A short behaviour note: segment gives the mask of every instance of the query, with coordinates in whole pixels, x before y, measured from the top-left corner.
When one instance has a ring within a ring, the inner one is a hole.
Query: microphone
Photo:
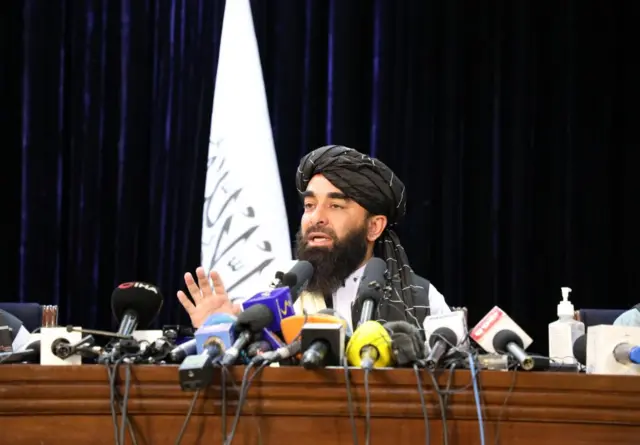
[[[280,331],[280,328],[282,320],[295,314],[293,303],[289,287],[281,287],[259,293],[242,303],[243,311],[246,311],[255,305],[265,306],[272,313],[271,320],[265,328],[271,331]]]
[[[277,272],[275,281],[271,285],[272,288],[285,287],[289,287],[293,303],[295,302],[299,296],[301,290],[305,288],[308,282],[313,277],[314,269],[310,262],[303,260],[299,260],[294,265],[287,273]]]
[[[391,340],[391,347],[396,364],[401,367],[421,362],[424,357],[424,349],[421,335],[419,329],[415,326],[405,321],[392,321],[384,324],[383,326],[390,336]]]
[[[94,357],[98,355],[91,347],[95,345],[95,338],[91,335],[87,335],[79,341],[72,345],[66,338],[61,337],[54,340],[51,344],[51,350],[52,354],[62,360],[65,360],[73,355],[77,354],[83,357]]]
[[[327,366],[339,366],[344,355],[345,337],[345,328],[342,322],[335,323],[307,323],[302,327],[301,344],[301,348],[304,352],[301,360],[302,366],[306,369],[315,369]]]
[[[576,359],[581,365],[586,366],[587,361],[586,356],[587,356],[586,351],[587,337],[585,333],[575,340],[573,347],[573,355]]]
[[[617,362],[625,365],[632,364],[636,365],[640,364],[640,346],[631,344],[626,342],[622,342],[624,343],[619,343],[614,347],[613,354],[614,357]]]
[[[359,326],[354,332],[353,335],[347,345],[346,354],[349,363],[353,366],[359,366],[369,371],[373,368],[379,368],[391,366],[394,362],[391,337],[385,328],[379,323],[375,321],[367,321]]]
[[[288,345],[278,348],[275,350],[266,352],[253,358],[252,361],[254,364],[258,364],[264,361],[271,363],[285,360],[299,353],[301,349],[301,341],[297,340],[292,343]]]
[[[271,351],[264,353],[261,357],[257,357],[252,360],[255,364],[262,361],[275,362],[282,361],[296,355],[300,352],[302,347],[300,338],[305,324],[314,323],[342,323],[346,333],[349,328],[347,322],[343,318],[319,312],[318,313],[305,315],[294,315],[283,320],[281,326],[281,330],[284,340],[288,345],[275,348]]]
[[[72,325],[67,325],[66,328],[67,332],[77,332],[86,334],[104,336],[108,337],[128,340],[133,338],[132,335],[124,335],[114,332],[99,330],[77,328]]]
[[[231,347],[225,353],[222,359],[222,365],[227,366],[232,365],[237,359],[241,350],[245,348],[257,333],[261,331],[273,322],[274,317],[272,311],[267,305],[261,304],[256,304],[251,306],[239,314],[235,325],[235,329],[237,336],[235,341]]]
[[[188,356],[203,352],[204,342],[206,340],[207,330],[204,328],[223,323],[235,323],[237,319],[235,316],[224,313],[214,313],[207,318],[202,325],[196,332],[193,339],[187,341],[173,348],[169,354],[171,361],[175,363],[180,363]]]
[[[285,345],[285,344],[279,336],[273,332],[266,328],[262,330],[262,340],[266,341],[270,345],[271,349],[276,349]]]
[[[424,364],[428,369],[433,370],[437,367],[443,357],[449,352],[452,347],[457,347],[462,341],[466,341],[467,334],[466,319],[465,315],[463,311],[453,311],[447,314],[427,316],[424,321],[425,335],[430,349]]]
[[[187,356],[181,364],[179,368],[179,382],[182,390],[187,391],[201,389],[207,387],[211,383],[213,375],[213,360],[218,358],[232,345],[235,338],[235,332],[234,323],[220,323],[214,325],[201,327],[195,334],[199,344],[199,354]]]
[[[112,312],[120,324],[118,331],[118,335],[129,336],[140,326],[144,329],[156,318],[163,304],[163,297],[158,288],[154,285],[142,282],[130,282],[121,284],[112,292],[111,300]]]
[[[349,329],[348,323],[342,317],[334,316],[324,313],[318,312],[318,313],[303,315],[294,315],[283,320],[281,326],[281,331],[284,339],[287,344],[291,344],[301,336],[302,330],[305,324],[316,323],[341,323],[344,325],[345,335]]]
[[[471,338],[482,347],[485,351],[493,353],[501,354],[509,352],[519,363],[523,370],[531,370],[534,366],[534,359],[524,351],[530,346],[533,341],[504,311],[496,305],[473,329],[470,334]]]
[[[252,359],[265,353],[273,349],[271,345],[268,341],[263,340],[259,340],[250,344],[247,348],[246,354],[247,358]]]
[[[586,374],[621,375],[640,375],[640,326],[612,325],[590,326],[586,335]]]
[[[386,282],[387,263],[379,257],[373,257],[366,264],[358,290],[355,304],[354,305],[354,319],[359,317],[358,327],[364,323],[372,319],[374,311],[377,305],[383,297],[383,292]],[[359,311],[355,308],[360,308]]]

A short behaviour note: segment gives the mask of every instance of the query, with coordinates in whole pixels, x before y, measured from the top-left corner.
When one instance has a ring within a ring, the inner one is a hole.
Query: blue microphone
[[[640,364],[640,346],[622,342],[615,346],[613,353],[615,360],[619,363],[627,365],[628,364],[633,364],[637,365]]]
[[[196,343],[196,350],[199,355],[207,351],[209,339],[212,337],[220,338],[225,344],[225,350],[232,345],[235,340],[234,327],[237,318],[228,314],[212,314],[207,320],[204,325],[199,328],[194,334]],[[224,333],[229,332],[229,334]]]
[[[259,304],[267,306],[273,315],[273,319],[266,329],[273,332],[277,332],[281,331],[280,326],[282,319],[295,315],[291,293],[289,287],[281,287],[262,292],[257,294],[245,301],[242,305],[244,311],[250,307]]]
[[[282,341],[280,337],[275,333],[266,328],[262,330],[262,339],[268,342],[272,349],[275,350],[286,345],[286,343]]]
[[[195,338],[189,340],[175,347],[170,353],[170,358],[173,363],[181,363],[186,357],[203,351],[202,347],[203,339],[198,344],[197,335],[198,330],[194,334]],[[207,318],[199,330],[207,326],[211,326],[222,323],[234,323],[237,318],[232,315],[224,313],[214,313]]]
[[[208,326],[203,326],[195,332],[199,354],[187,356],[181,364],[179,368],[179,379],[180,385],[183,390],[194,390],[206,388],[211,383],[213,376],[213,362],[222,357],[228,349],[232,348],[235,342],[236,334],[235,323],[226,322]]]

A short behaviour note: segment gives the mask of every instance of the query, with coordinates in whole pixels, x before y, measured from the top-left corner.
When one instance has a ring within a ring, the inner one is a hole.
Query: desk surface
[[[636,444],[640,435],[640,378],[629,376],[600,376],[565,373],[538,373],[481,371],[480,382],[486,442],[494,445],[496,434],[504,444]],[[50,367],[31,365],[2,365],[0,371],[0,444],[36,444],[51,445],[75,443],[114,444],[106,368],[100,366]],[[313,371],[291,368],[266,368],[252,385],[233,444],[255,444],[260,430],[261,443],[353,444],[344,370],[336,369]],[[176,366],[134,366],[128,408],[140,444],[173,444],[194,395],[180,391]],[[372,372],[369,378],[372,444],[402,444],[425,443],[425,426],[416,375],[411,368]],[[446,407],[449,444],[479,444],[478,416],[468,371],[455,371],[450,387],[462,390],[449,397]],[[213,385],[199,398],[182,444],[221,443],[221,376],[217,373]],[[442,426],[440,406],[429,374],[421,370],[432,444],[442,444]],[[365,408],[364,373],[359,370],[350,370],[350,383],[359,441],[364,444]],[[226,390],[228,429],[236,409],[237,391]],[[232,369],[231,377],[239,386],[244,368]],[[446,387],[450,372],[446,371],[436,378],[440,386]],[[125,371],[119,369],[119,391],[123,392]]]

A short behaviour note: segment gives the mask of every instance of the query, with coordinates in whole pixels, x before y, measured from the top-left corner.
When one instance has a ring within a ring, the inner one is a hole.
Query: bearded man
[[[384,163],[348,147],[332,145],[316,149],[303,157],[297,171],[296,184],[305,208],[296,240],[297,259],[310,261],[314,268],[314,275],[294,305],[295,313],[313,313],[328,306],[333,308],[354,326],[357,321],[352,319],[352,307],[366,263],[375,255],[386,261],[391,295],[379,304],[376,310],[376,319],[383,323],[389,321],[407,321],[422,330],[425,316],[451,312],[443,296],[430,282],[412,271],[403,247],[393,229],[406,212],[406,192],[404,184]],[[196,269],[197,285],[191,273],[185,274],[185,281],[193,303],[182,290],[178,292],[178,299],[189,314],[194,327],[199,327],[210,314],[217,312],[239,313],[240,305],[230,301],[221,278],[215,271],[211,271],[208,278],[203,268]],[[209,282],[209,276],[213,284],[213,290]]]

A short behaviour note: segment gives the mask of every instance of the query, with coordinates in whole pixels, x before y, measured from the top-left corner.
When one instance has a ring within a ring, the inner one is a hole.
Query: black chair
[[[583,322],[586,327],[604,324],[605,325],[612,325],[617,318],[627,310],[625,309],[580,309],[576,314],[574,318]]]
[[[42,326],[42,306],[38,303],[27,303],[5,302],[0,302],[0,309],[5,311],[17,317],[23,324],[26,329],[32,332]]]

